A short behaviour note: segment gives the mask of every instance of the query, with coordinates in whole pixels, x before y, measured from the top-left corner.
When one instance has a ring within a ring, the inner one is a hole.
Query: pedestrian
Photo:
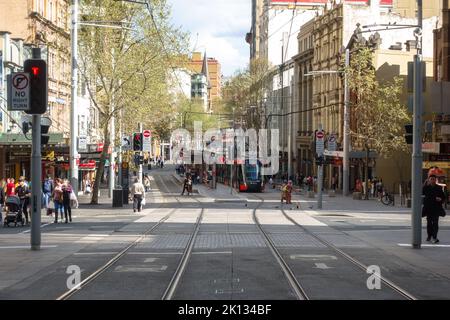
[[[5,190],[6,186],[6,182],[3,178],[0,182],[0,225],[4,226],[3,225],[3,220],[2,213],[6,198]]]
[[[291,200],[293,187],[293,183],[292,180],[289,180],[287,184],[285,186],[285,197],[287,205],[292,203]]]
[[[144,177],[143,181],[144,179],[145,192],[149,192],[150,190],[151,184],[150,179],[146,173],[144,176]]]
[[[20,176],[19,180],[19,184],[15,191],[20,200],[22,211],[25,217],[26,223],[27,224],[29,223],[28,206],[30,201],[30,197],[31,193],[28,187],[25,183],[25,178]]]
[[[184,195],[184,192],[187,191],[189,197],[192,187],[192,182],[191,175],[188,173],[185,178],[183,182],[183,190],[181,194],[182,195]]]
[[[383,195],[383,183],[381,178],[377,181],[376,188],[377,196],[380,201]]]
[[[133,199],[133,211],[136,212],[136,210],[141,213],[141,206],[143,198],[145,198],[145,189],[143,184],[138,181],[140,180],[136,177],[130,191]]]
[[[7,179],[6,189],[5,194],[6,192],[6,197],[8,197],[14,195],[15,195],[15,182],[14,178],[9,178],[11,179]]]
[[[281,202],[282,204],[285,199],[287,201],[286,195],[287,191],[287,182],[288,181],[284,180],[280,188],[281,194]]]
[[[50,211],[49,203],[50,201],[51,196],[53,192],[54,187],[54,183],[49,174],[44,181],[42,185],[43,195],[44,204],[43,204],[47,211],[47,215],[49,215]]]
[[[422,217],[427,217],[427,237],[426,241],[431,241],[435,244],[439,242],[437,237],[439,226],[439,216],[445,216],[445,211],[442,206],[443,201],[445,196],[443,191],[441,187],[436,184],[436,175],[432,174],[427,180],[422,192],[425,197],[423,203],[422,213]]]
[[[86,194],[90,194],[91,192],[91,182],[89,178],[87,176],[86,181],[85,188],[85,192]]]
[[[73,191],[73,189],[68,180],[66,179],[64,182],[62,186],[63,198],[63,204],[65,220],[65,223],[68,223],[68,219],[71,223],[72,222],[71,213],[71,195]]]
[[[63,219],[63,208],[64,210],[63,203],[63,192],[61,180],[58,178],[55,179],[55,184],[52,196],[53,196],[53,200],[55,209],[55,218],[54,223],[58,223],[58,213],[62,214],[61,215],[61,222]]]

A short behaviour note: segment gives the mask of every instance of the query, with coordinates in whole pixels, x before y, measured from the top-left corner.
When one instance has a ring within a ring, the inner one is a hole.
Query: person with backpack
[[[53,181],[50,176],[49,174],[43,182],[42,188],[43,192],[43,198],[44,202],[43,205],[46,209],[47,211],[47,215],[49,215],[50,208],[49,207],[50,198],[51,198],[53,191]]]
[[[19,180],[19,184],[15,191],[17,196],[20,198],[22,211],[25,217],[26,223],[27,225],[29,222],[28,207],[30,203],[30,198],[31,192],[27,185],[25,184],[25,180],[22,176]]]

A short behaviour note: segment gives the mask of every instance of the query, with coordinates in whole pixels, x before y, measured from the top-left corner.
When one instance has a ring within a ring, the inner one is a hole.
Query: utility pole
[[[233,171],[235,159],[235,143],[234,143],[233,143],[231,148],[230,151],[230,157],[232,154],[232,160],[230,178],[230,193],[233,194]],[[233,106],[233,137],[232,135],[233,142],[236,142],[235,141],[234,131],[235,129],[235,109]]]
[[[349,193],[349,151],[350,143],[349,116],[350,118],[349,111],[349,102],[350,96],[348,82],[348,73],[345,69],[344,76],[344,122],[343,145],[343,195],[348,197]],[[350,50],[347,48],[345,52],[345,67],[348,68],[350,64]]]
[[[423,108],[422,103],[423,86],[422,63],[422,37],[423,15],[423,5],[422,0],[417,0],[418,11],[418,27],[414,32],[417,44],[417,53],[414,57],[414,97],[413,120],[413,143],[412,166],[412,232],[412,247],[419,249],[421,248],[422,219],[421,212],[422,186],[422,167],[423,163],[421,130],[422,126],[422,112]]]
[[[31,209],[31,250],[40,250],[41,244],[41,180],[42,171],[41,162],[41,114],[32,114],[32,145],[31,168]],[[41,48],[32,48],[32,55],[33,59],[41,59]],[[34,103],[32,99],[30,103]]]
[[[72,67],[71,84],[71,98],[70,137],[70,179],[74,194],[78,195],[78,164],[77,162],[79,158],[77,147],[78,127],[77,126],[78,122],[77,115],[78,103],[77,99],[78,89],[78,61],[77,63],[78,53],[77,43],[78,39],[78,6],[79,0],[72,0],[72,20],[71,41],[72,59],[71,63]]]

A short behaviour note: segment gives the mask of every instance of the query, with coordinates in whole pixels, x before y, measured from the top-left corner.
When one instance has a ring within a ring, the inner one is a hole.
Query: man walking
[[[145,189],[142,183],[140,183],[138,178],[135,178],[134,183],[131,188],[131,194],[133,198],[133,211],[136,212],[136,210],[141,213],[141,207],[142,201],[145,196]]]
[[[183,189],[181,195],[184,195],[184,192],[187,191],[189,197],[192,187],[192,182],[191,175],[188,173],[187,173],[183,183]]]
[[[427,217],[427,241],[432,241],[432,243],[437,243],[440,241],[437,239],[439,216],[445,216],[445,211],[442,206],[444,198],[444,193],[441,187],[436,184],[436,175],[430,175],[423,188],[424,202],[422,213],[422,217]]]

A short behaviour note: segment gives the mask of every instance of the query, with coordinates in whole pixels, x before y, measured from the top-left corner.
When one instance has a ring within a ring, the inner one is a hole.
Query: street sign
[[[86,151],[87,149],[87,137],[85,136],[79,136],[78,139],[78,149],[81,151]]]
[[[8,92],[10,93],[8,100],[8,110],[15,111],[26,111],[30,110],[30,77],[29,73],[21,72],[17,72],[11,74]]]
[[[336,143],[336,135],[333,133],[329,136],[328,141],[328,145],[327,147],[328,151],[336,151],[337,146]]]
[[[324,134],[323,130],[317,131],[316,132],[316,153],[319,157],[324,155],[324,138],[325,134]]]
[[[146,152],[150,152],[151,150],[151,131],[149,130],[144,130],[143,133],[143,144],[142,151]]]
[[[122,136],[122,150],[124,151],[128,151],[132,150],[132,147],[131,140],[130,136],[126,135]]]

